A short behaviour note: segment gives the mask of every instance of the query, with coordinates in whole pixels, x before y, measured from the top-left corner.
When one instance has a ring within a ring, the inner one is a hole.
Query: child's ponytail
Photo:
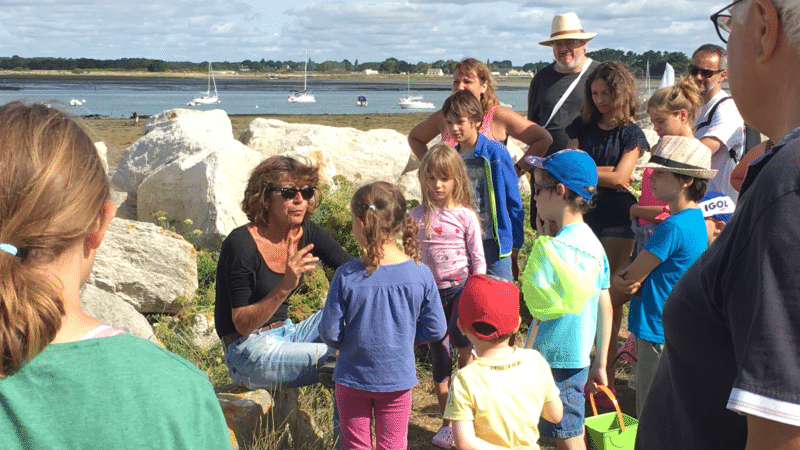
[[[98,225],[98,218],[109,193],[109,182],[93,142],[78,125],[61,112],[43,105],[26,106],[18,101],[0,107],[0,229],[0,272],[0,379],[11,374],[42,351],[54,338],[60,327],[65,310],[59,281],[45,270],[46,265],[52,263],[67,249],[77,244]]]
[[[406,212],[405,217],[405,228],[404,226],[402,241],[405,254],[412,258],[415,262],[419,262],[421,258],[421,252],[420,243],[418,239],[419,228],[416,222],[413,218],[410,212]]]
[[[407,211],[404,196],[397,186],[384,182],[374,182],[361,187],[356,191],[351,202],[351,208],[354,216],[363,222],[363,232],[366,243],[365,254],[362,260],[367,270],[367,276],[378,268],[383,257],[383,246],[387,241],[396,239],[402,231],[404,246],[407,241],[406,234],[409,230],[414,229],[413,239],[408,240],[410,248],[405,251],[417,261],[419,260],[419,243],[416,236],[418,229],[416,224]]]
[[[54,338],[61,325],[61,319],[65,312],[59,290],[48,281],[49,277],[40,271],[26,265],[17,257],[0,250],[0,335],[0,379],[19,369],[26,361],[30,360],[43,350]]]

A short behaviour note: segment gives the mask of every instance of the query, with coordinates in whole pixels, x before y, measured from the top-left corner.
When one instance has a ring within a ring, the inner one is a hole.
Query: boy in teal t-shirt
[[[563,418],[557,425],[541,420],[538,428],[542,437],[555,438],[560,448],[583,448],[585,402],[583,391],[589,380],[591,385],[607,385],[606,358],[610,337],[612,312],[609,291],[609,265],[602,245],[583,219],[583,214],[589,206],[596,189],[598,177],[595,163],[588,154],[579,150],[563,150],[546,158],[526,157],[526,162],[534,166],[534,193],[538,211],[537,228],[539,235],[548,235],[552,224],[558,231],[554,238],[555,248],[581,256],[573,259],[569,254],[565,259],[577,262],[573,267],[576,280],[590,278],[594,288],[578,313],[569,313],[540,323],[533,347],[543,355],[551,367],[564,407]],[[590,353],[593,343],[597,345],[596,359],[590,368]],[[523,292],[532,280],[526,276],[523,280]]]
[[[615,287],[622,292],[633,295],[629,311],[628,330],[635,335],[637,354],[636,401],[637,417],[640,415],[663,349],[664,333],[662,322],[663,306],[671,290],[685,272],[700,256],[708,246],[708,235],[703,215],[697,204],[705,194],[709,179],[716,175],[716,170],[710,170],[711,150],[696,139],[678,136],[664,136],[653,149],[653,155],[646,167],[655,168],[650,178],[654,197],[668,203],[671,215],[658,226],[642,251],[628,267],[615,274],[613,280]]]

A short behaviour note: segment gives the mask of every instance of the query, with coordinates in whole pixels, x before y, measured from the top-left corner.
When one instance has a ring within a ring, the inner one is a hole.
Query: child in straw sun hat
[[[671,215],[658,226],[644,248],[630,265],[616,273],[611,282],[621,291],[632,295],[628,321],[628,330],[636,336],[637,355],[636,408],[638,417],[641,411],[661,354],[664,338],[661,318],[664,302],[675,284],[707,247],[708,237],[703,214],[696,203],[705,195],[709,179],[717,173],[711,169],[711,150],[695,138],[678,136],[663,136],[652,150],[653,155],[645,167],[652,167],[651,183],[654,197],[667,202],[670,208]]]

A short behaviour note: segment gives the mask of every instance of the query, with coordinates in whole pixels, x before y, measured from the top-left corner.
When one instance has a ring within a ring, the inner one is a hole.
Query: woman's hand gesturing
[[[300,278],[302,274],[314,268],[319,259],[311,254],[314,245],[310,244],[300,249],[298,247],[303,231],[302,226],[297,226],[289,232],[286,267],[284,278],[290,285],[292,289],[298,286]]]

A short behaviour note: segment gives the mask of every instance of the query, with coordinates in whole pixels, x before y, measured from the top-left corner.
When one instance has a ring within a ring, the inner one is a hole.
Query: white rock
[[[107,159],[107,145],[103,142],[95,142],[94,144],[96,148],[102,164],[107,175],[109,170]]]
[[[198,288],[196,254],[194,247],[178,235],[151,224],[114,218],[102,243],[97,251],[94,267],[86,283],[107,292],[114,293],[141,313],[173,313],[179,310],[178,296],[192,298]]]
[[[149,117],[143,128],[143,136],[156,129],[171,128],[181,126],[187,123],[191,123],[191,126],[200,126],[216,133],[222,133],[226,132],[229,136],[233,137],[232,125],[229,118],[224,110],[217,109],[206,111],[202,111],[180,108],[167,110],[155,115]]]
[[[145,126],[145,135],[123,152],[118,166],[111,180],[113,185],[126,192],[135,193],[138,186],[145,178],[163,166],[187,156],[199,153],[209,148],[228,146],[234,141],[230,121],[222,110],[214,110],[205,112],[193,111],[178,114],[181,110],[169,110],[150,118]]]
[[[95,286],[86,284],[81,291],[81,307],[85,313],[114,328],[120,329],[130,334],[157,342],[157,339],[151,326],[145,317],[135,310],[133,306],[123,300],[118,296],[109,292],[102,290]]]
[[[420,183],[418,177],[419,169],[402,174],[399,178],[397,184],[403,192],[406,201],[413,200],[422,201],[422,192]]]
[[[304,152],[308,155],[323,155],[315,162],[325,165],[329,156],[336,173],[360,185],[375,181],[386,181],[395,183],[406,167],[411,153],[405,136],[393,130],[377,129],[364,132],[353,128],[345,128],[298,124],[289,124],[275,119],[255,119],[240,136],[239,140],[251,148],[266,156],[295,154]],[[325,177],[329,174],[326,167],[322,167]]]
[[[190,329],[192,333],[192,342],[197,346],[203,348],[209,348],[220,343],[217,336],[214,325],[213,317],[205,314],[195,314],[190,319]]]
[[[156,223],[153,212],[165,211],[167,219],[176,221],[175,228],[180,234],[199,229],[203,234],[195,241],[206,248],[218,248],[226,236],[235,228],[248,222],[240,206],[250,171],[263,159],[262,155],[231,139],[224,147],[212,147],[210,142],[207,150],[178,160],[163,166],[145,179],[139,187],[137,198],[137,212],[139,220]],[[183,222],[191,218],[192,226],[186,226]]]

